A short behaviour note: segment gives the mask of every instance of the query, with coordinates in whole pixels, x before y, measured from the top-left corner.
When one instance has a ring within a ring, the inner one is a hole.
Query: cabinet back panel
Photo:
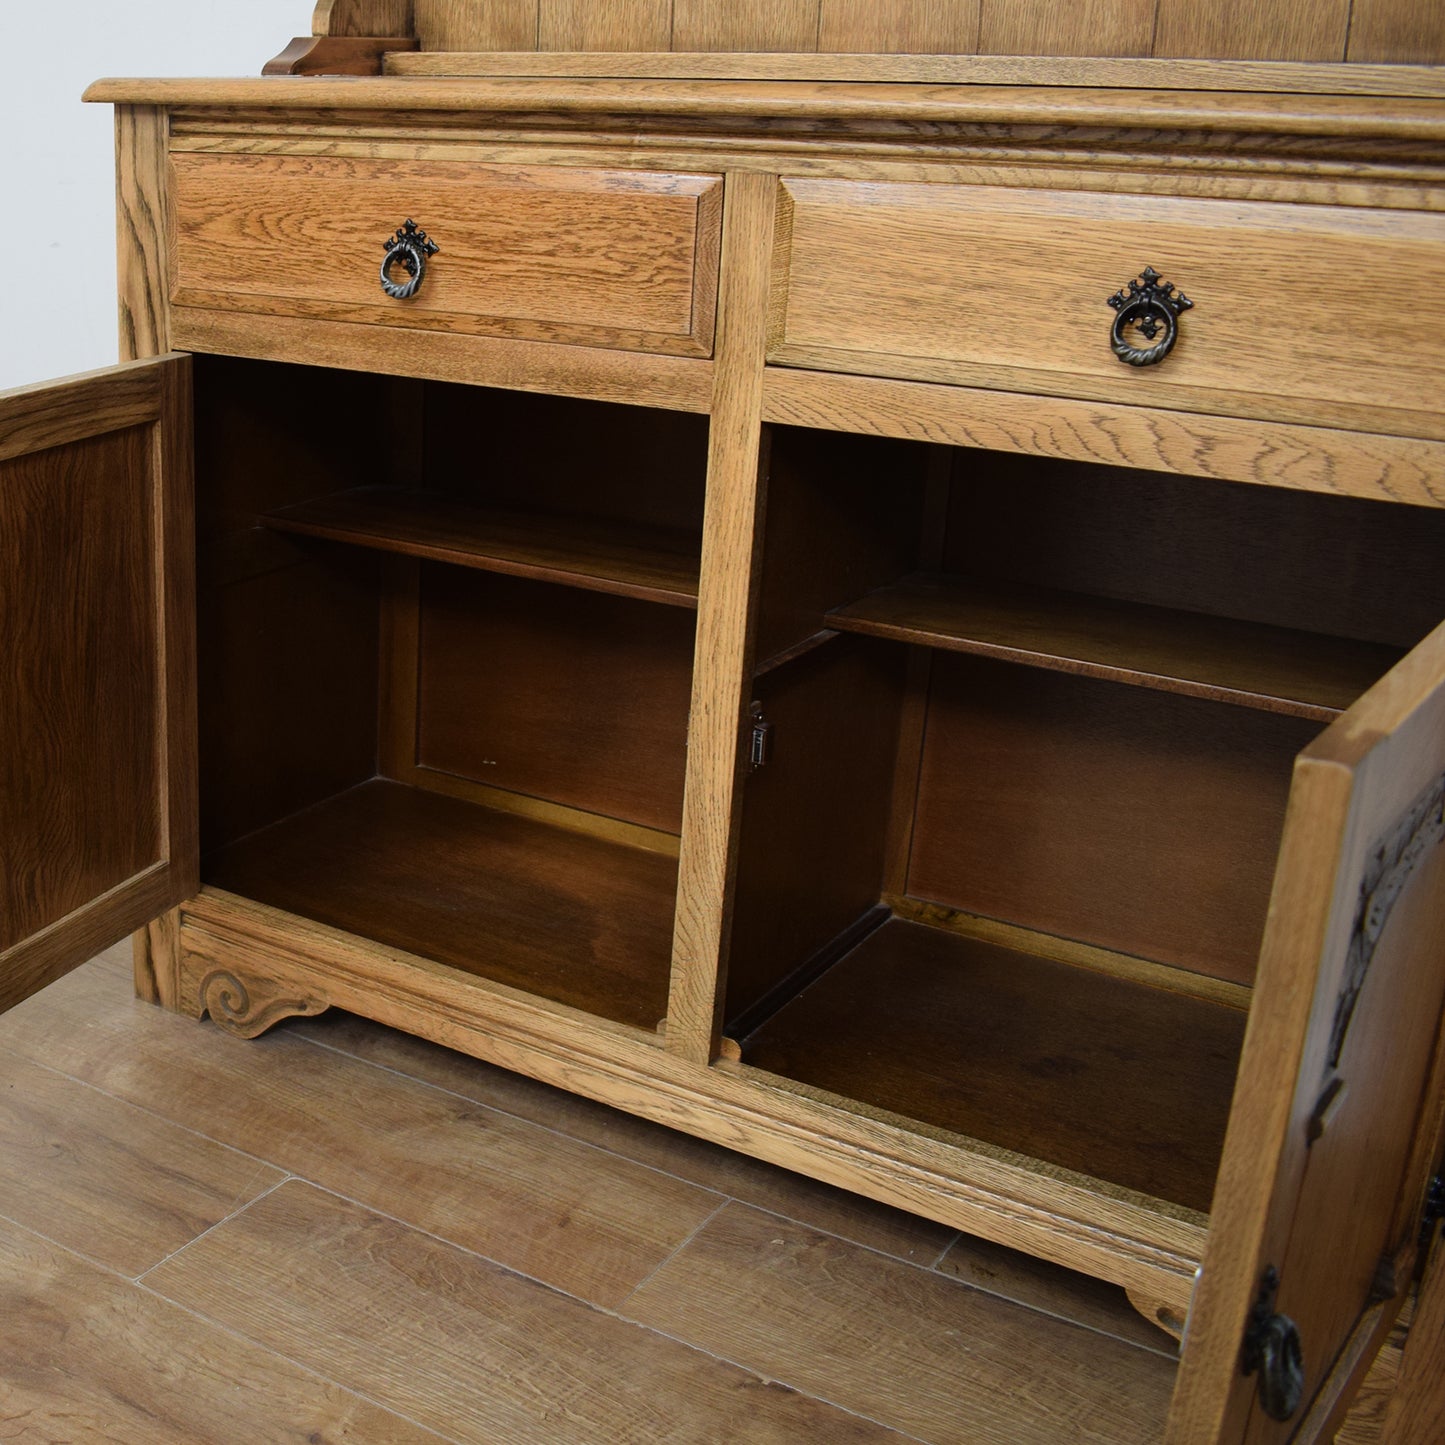
[[[945,569],[965,576],[1024,581],[1076,591],[1404,647],[1413,646],[1445,616],[1445,511],[1091,465],[964,450],[949,521]]]
[[[906,657],[904,651],[842,637],[760,680],[754,694],[773,733],[770,761],[746,779],[735,909],[728,968],[726,1017],[730,1020],[753,1006],[878,903],[882,885],[884,853]]]
[[[537,582],[428,564],[422,568],[419,686],[418,763],[427,767],[573,807],[676,833],[680,828],[695,617],[685,610]]]
[[[1253,981],[1294,757],[1319,728],[1291,718],[951,654],[935,658],[908,886],[912,896],[1237,982]]]
[[[202,851],[208,853],[373,776],[376,770],[378,689],[378,608],[375,559],[322,544],[304,544],[298,551],[312,553],[296,563],[199,590],[198,645]]]
[[[424,485],[428,489],[502,509],[572,514],[700,532],[707,459],[707,420],[703,417],[623,405],[441,384],[426,387]]]
[[[149,428],[132,428],[15,458],[0,465],[0,724],[8,755],[0,774],[0,848],[8,857],[0,881],[0,952],[37,932],[164,857],[163,824],[157,807],[136,808],[135,799],[160,800],[153,537],[153,450]],[[25,567],[26,591],[10,585]]]

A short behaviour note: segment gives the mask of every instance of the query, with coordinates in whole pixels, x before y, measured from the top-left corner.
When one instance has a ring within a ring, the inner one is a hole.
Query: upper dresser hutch
[[[1423,1268],[1419,1316],[1444,1330],[1445,1283],[1422,1222],[1445,1121],[1445,342],[1445,9],[1413,0],[1096,0],[322,0],[313,29],[254,79],[100,81],[88,98],[117,105],[122,367],[0,397],[0,1004],[12,1003],[134,929],[141,995],[250,1037],[287,1016],[342,1007],[1117,1284],[1183,1342],[1167,1445],[1327,1441]],[[1438,1400],[1404,1387],[1391,1405],[1402,1442]]]

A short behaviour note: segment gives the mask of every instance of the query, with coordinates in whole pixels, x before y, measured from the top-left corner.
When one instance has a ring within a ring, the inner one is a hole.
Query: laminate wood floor
[[[132,999],[128,945],[103,956],[0,1018],[0,1438],[32,1442],[408,1442],[839,1445],[908,1440],[948,1445],[1141,1445],[1158,1438],[1174,1376],[1171,1342],[1132,1311],[1120,1292],[342,1014],[290,1022],[249,1044]]]

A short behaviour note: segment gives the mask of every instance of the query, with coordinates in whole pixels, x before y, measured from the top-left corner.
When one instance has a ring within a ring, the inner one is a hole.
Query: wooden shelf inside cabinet
[[[672,857],[573,832],[542,822],[384,780],[371,780],[251,835],[203,860],[203,882],[286,911],[614,1021],[651,1031],[666,1013],[677,864]]]
[[[968,581],[955,577],[920,572],[826,614],[826,625],[835,629],[1009,661],[1326,722],[1347,708],[1403,655],[1395,648],[1283,628],[1012,583]]]
[[[872,1107],[985,1142],[1201,1212],[1210,1207],[1247,1017],[1243,1010],[896,918],[890,918],[742,1042],[745,1063]]]
[[[352,490],[311,500],[267,514],[262,521],[270,529],[446,562],[474,569],[542,579],[579,588],[696,609],[701,539],[686,532],[617,523],[592,518],[494,510],[435,493],[378,487]]]

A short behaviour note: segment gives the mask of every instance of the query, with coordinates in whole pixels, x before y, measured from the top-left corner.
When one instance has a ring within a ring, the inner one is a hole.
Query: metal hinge
[[[760,704],[754,703],[751,710],[752,722],[749,750],[749,762],[750,770],[755,772],[765,766],[771,760],[773,725],[763,718]]]

